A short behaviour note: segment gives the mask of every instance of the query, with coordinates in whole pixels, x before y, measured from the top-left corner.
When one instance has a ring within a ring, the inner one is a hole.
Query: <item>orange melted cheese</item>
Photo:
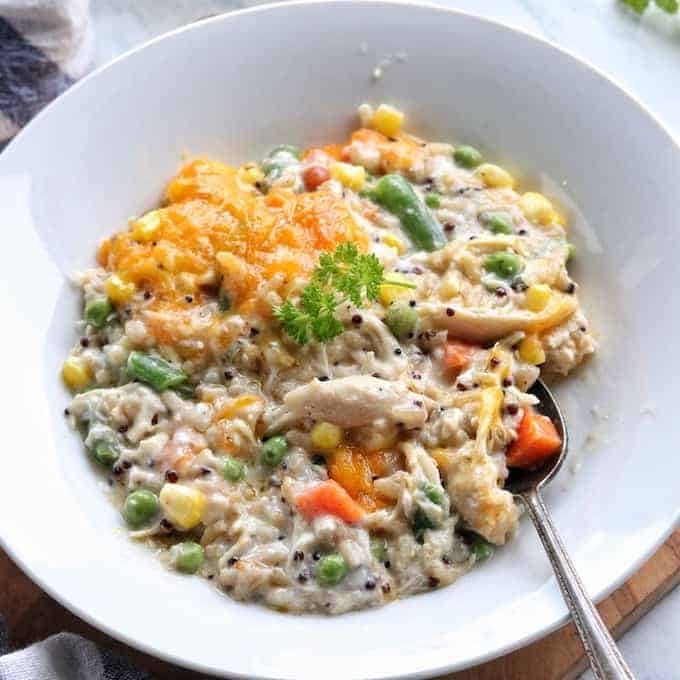
[[[327,460],[329,476],[346,490],[352,498],[358,502],[364,509],[371,512],[389,505],[393,502],[381,496],[374,486],[374,478],[385,477],[403,468],[402,456],[398,453],[390,451],[376,451],[372,452],[364,451],[356,447],[346,445],[338,448],[330,454]]]
[[[263,197],[251,186],[239,180],[235,169],[214,161],[196,160],[184,166],[166,188],[167,205],[158,210],[159,226],[151,241],[135,241],[132,229],[104,241],[97,256],[102,266],[153,295],[145,311],[147,324],[160,342],[175,342],[183,334],[176,324],[194,321],[188,326],[203,325],[205,332],[214,331],[215,319],[195,319],[194,308],[208,296],[214,297],[219,286],[230,297],[233,310],[268,317],[271,313],[271,304],[264,295],[272,290],[286,298],[316,266],[320,250],[332,250],[341,242],[352,241],[363,251],[368,248],[368,239],[362,228],[356,223],[342,198],[324,190],[300,194],[278,191]]]

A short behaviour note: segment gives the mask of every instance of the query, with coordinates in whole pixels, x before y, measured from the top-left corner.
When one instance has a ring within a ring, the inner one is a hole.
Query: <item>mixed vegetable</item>
[[[160,538],[167,549],[167,564],[182,574],[222,575],[221,585],[230,590],[254,553],[258,585],[247,597],[260,597],[265,579],[303,589],[322,588],[331,607],[337,594],[360,588],[365,597],[387,597],[411,561],[421,568],[417,588],[436,587],[453,573],[488,559],[513,530],[519,514],[501,484],[509,468],[533,469],[560,452],[561,440],[553,423],[536,410],[527,389],[560,345],[550,333],[585,334],[565,264],[575,253],[564,232],[564,220],[548,198],[535,192],[514,193],[515,178],[470,145],[430,145],[402,132],[403,113],[384,105],[368,112],[348,143],[302,150],[287,143],[275,147],[260,161],[235,169],[210,161],[191,161],[166,188],[166,205],[130,222],[130,230],[104,242],[98,251],[101,268],[85,288],[81,343],[63,364],[62,377],[81,405],[72,413],[94,463],[124,489],[121,516],[135,536]],[[252,521],[234,508],[256,506],[262,515]],[[261,551],[253,536],[261,529],[272,545]],[[436,553],[438,564],[422,566]]]

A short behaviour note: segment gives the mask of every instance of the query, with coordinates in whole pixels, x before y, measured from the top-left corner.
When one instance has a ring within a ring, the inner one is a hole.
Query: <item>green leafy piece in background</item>
[[[666,12],[670,14],[674,14],[678,12],[679,5],[677,0],[655,0],[656,5],[661,9]]]
[[[637,13],[641,15],[647,10],[650,4],[650,0],[620,0],[622,4],[630,8]],[[654,0],[657,7],[669,14],[676,14],[679,8],[679,4],[678,0]]]

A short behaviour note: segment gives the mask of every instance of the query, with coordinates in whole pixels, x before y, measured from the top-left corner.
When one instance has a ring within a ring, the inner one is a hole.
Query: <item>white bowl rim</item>
[[[423,0],[286,0],[225,12],[196,21],[161,34],[126,51],[112,60],[96,68],[41,110],[25,127],[21,129],[2,151],[6,153],[10,149],[31,130],[35,121],[49,115],[52,109],[75,94],[81,86],[135,54],[159,42],[181,33],[200,29],[205,24],[227,21],[242,15],[274,11],[284,11],[292,7],[311,5],[360,5],[416,7],[460,16],[516,33],[559,52],[577,62],[611,84],[628,100],[651,120],[680,155],[680,141],[645,104],[614,77],[585,58],[551,40],[523,28],[461,9],[447,7]],[[186,669],[210,675],[220,672],[220,676],[250,680],[279,680],[279,676],[263,675],[254,676],[224,671],[187,659],[132,637],[109,625],[105,620],[90,614],[70,598],[62,595],[54,588],[0,536],[0,545],[22,572],[52,598],[82,620],[115,639],[137,650]],[[514,651],[548,635],[566,623],[570,616],[566,612],[549,625],[510,642],[470,658],[463,662],[455,662],[395,676],[390,674],[384,678],[430,678],[480,665]],[[610,583],[590,596],[597,604],[615,591],[651,557],[680,525],[680,506],[671,523],[665,527],[655,527],[657,533],[642,552]]]

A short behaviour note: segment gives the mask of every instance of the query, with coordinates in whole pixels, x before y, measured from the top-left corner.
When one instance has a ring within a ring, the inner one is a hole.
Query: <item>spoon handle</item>
[[[557,580],[569,609],[589,659],[594,675],[600,680],[634,680],[634,677],[586,591],[569,557],[538,492],[532,491],[521,496],[527,506],[529,513],[553,567]]]

